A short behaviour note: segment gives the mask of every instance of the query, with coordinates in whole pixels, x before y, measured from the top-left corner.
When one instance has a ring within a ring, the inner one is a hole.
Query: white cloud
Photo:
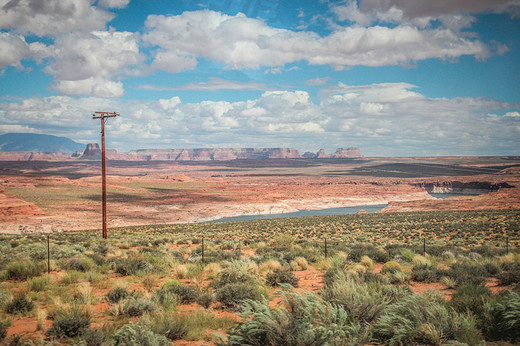
[[[114,16],[113,14],[92,6],[92,0],[0,0],[0,29],[14,29],[23,34],[32,33],[36,35],[41,36],[65,33],[77,30],[84,30],[86,31],[104,29],[107,22],[111,20]],[[122,1],[114,0],[109,0],[104,3],[122,3]]]
[[[253,81],[243,82],[228,80],[220,78],[214,77],[210,77],[207,82],[203,82],[191,83],[181,86],[177,87],[169,87],[149,85],[144,85],[140,86],[140,89],[149,90],[157,90],[161,91],[170,90],[191,90],[208,91],[231,90],[266,90],[270,88],[264,84],[258,83]]]
[[[136,67],[142,60],[137,39],[135,34],[128,32],[102,31],[97,31],[90,33],[73,33],[59,36],[55,41],[55,61],[46,67],[46,71],[54,75],[57,82],[54,87],[62,93],[68,95],[89,95],[103,97],[117,97],[123,95],[123,84],[119,81],[113,81],[124,75],[132,73],[132,68]]]
[[[117,8],[119,9],[124,8],[129,4],[130,0],[98,0],[98,6],[104,8]]]
[[[95,110],[117,111],[122,116],[107,122],[109,146],[125,150],[141,148],[219,147],[264,147],[325,148],[329,151],[337,147],[359,146],[366,155],[494,155],[517,154],[520,147],[520,105],[482,98],[430,98],[421,94],[415,86],[405,83],[390,83],[354,86],[340,83],[321,92],[319,104],[314,103],[305,91],[268,91],[258,98],[240,102],[208,101],[197,103],[184,103],[176,96],[156,101],[128,101],[88,97],[75,98],[66,96],[24,99],[18,102],[0,102],[0,131],[18,129],[28,132],[46,133],[70,137],[81,142],[99,141],[99,123],[91,120],[91,115]]]
[[[482,59],[489,55],[489,48],[480,41],[462,37],[452,30],[444,28],[422,30],[408,25],[402,25],[391,28],[378,26],[372,27],[353,27],[339,28],[327,37],[321,37],[311,32],[295,32],[288,30],[273,28],[259,20],[248,18],[241,14],[230,16],[210,11],[196,11],[174,16],[149,16],[145,24],[148,31],[143,35],[143,40],[158,48],[152,65],[157,68],[172,72],[195,68],[198,58],[204,58],[223,63],[229,68],[244,68],[275,67],[294,62],[305,60],[314,65],[331,65],[339,68],[358,65],[373,66],[393,65],[431,58],[454,58],[463,55],[474,55]]]
[[[14,66],[20,68],[22,67],[20,61],[25,58],[29,57],[31,54],[29,46],[25,40],[23,36],[17,35],[12,33],[0,32],[0,68],[3,68],[7,66]]]
[[[124,92],[123,85],[121,82],[116,82],[97,77],[92,77],[81,80],[62,80],[52,86],[61,93],[67,95],[81,96],[82,95],[90,95],[95,97],[108,98],[118,97],[122,96]]]
[[[404,17],[409,18],[432,17],[438,17],[446,14],[469,13],[476,13],[490,10],[500,12],[511,12],[515,9],[520,8],[520,3],[516,0],[458,0],[442,1],[420,0],[361,0],[359,7],[363,13],[386,12],[392,9],[397,9],[402,11]]]

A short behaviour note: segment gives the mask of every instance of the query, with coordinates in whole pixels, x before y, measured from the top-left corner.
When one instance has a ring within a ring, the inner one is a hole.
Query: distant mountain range
[[[133,150],[127,153],[119,153],[113,149],[106,149],[106,159],[113,160],[136,161],[215,161],[269,159],[295,159],[299,158],[314,159],[321,159],[354,158],[363,157],[359,148],[338,148],[334,153],[328,154],[322,149],[315,153],[307,152],[302,155],[296,149],[288,148],[204,148],[186,149],[181,148],[177,149],[143,149]],[[0,161],[51,161],[86,160],[101,160],[101,151],[97,143],[90,143],[86,145],[75,142],[67,138],[48,135],[21,133],[0,134]]]
[[[68,138],[42,134],[20,133],[7,133],[9,134],[0,135],[0,151],[7,152],[31,152],[66,153],[72,153],[84,150],[85,145],[74,141]]]

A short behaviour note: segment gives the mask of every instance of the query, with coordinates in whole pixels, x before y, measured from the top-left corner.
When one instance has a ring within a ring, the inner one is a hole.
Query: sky
[[[322,148],[331,153],[337,148],[358,147],[365,156],[520,155],[520,0],[192,0],[0,0],[0,134],[27,132],[67,137],[82,143],[100,142],[100,123],[91,117],[94,111],[118,112],[121,116],[107,120],[106,145],[121,152],[149,148],[200,148],[285,147],[314,152]]]

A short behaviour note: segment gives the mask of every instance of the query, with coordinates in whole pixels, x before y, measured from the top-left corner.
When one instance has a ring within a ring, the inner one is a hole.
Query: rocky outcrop
[[[342,148],[338,148],[335,153],[331,154],[331,158],[350,158],[363,157],[363,154],[362,156],[359,148],[345,148],[347,149]]]
[[[498,191],[502,188],[511,188],[515,187],[507,183],[476,182],[466,182],[468,183],[457,181],[444,181],[440,182],[418,183],[411,185],[418,187],[423,188],[430,193],[451,194],[471,194],[478,195],[483,193],[494,192]]]
[[[106,158],[110,160],[137,161],[218,161],[241,160],[272,159],[285,159],[316,158],[320,159],[329,158],[343,158],[362,157],[358,148],[338,148],[334,154],[327,154],[323,148],[315,154],[307,152],[303,156],[299,154],[298,150],[290,148],[197,148],[193,149],[145,149],[133,150],[127,153],[119,153],[114,149],[106,149]],[[60,161],[64,161],[77,159],[84,160],[101,160],[101,151],[100,146],[96,143],[89,143],[86,147],[83,152],[79,151],[69,156],[65,154],[55,153],[13,152],[0,152],[0,161],[29,161],[33,160]]]
[[[210,148],[198,148],[196,149],[147,149],[130,151],[127,155],[129,160],[144,161],[168,160],[181,161],[213,161],[211,160],[221,161],[241,159],[272,159],[277,158],[281,159],[292,158],[301,158],[297,149],[288,148],[218,148],[214,149]]]
[[[101,158],[101,150],[98,144],[96,143],[89,143],[85,149],[82,156],[81,155],[80,159],[93,160],[100,160]]]

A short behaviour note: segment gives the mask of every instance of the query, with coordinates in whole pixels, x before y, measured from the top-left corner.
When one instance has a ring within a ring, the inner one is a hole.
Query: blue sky
[[[357,1],[203,0],[168,1],[159,0],[0,0],[0,133],[19,132],[42,133],[68,137],[83,143],[99,141],[99,124],[91,119],[93,111],[117,111],[122,117],[108,121],[108,145],[121,151],[143,148],[257,147],[292,147],[304,152],[324,148],[328,153],[340,147],[360,147],[365,156],[512,155],[520,155],[520,2],[516,0],[361,0]]]

